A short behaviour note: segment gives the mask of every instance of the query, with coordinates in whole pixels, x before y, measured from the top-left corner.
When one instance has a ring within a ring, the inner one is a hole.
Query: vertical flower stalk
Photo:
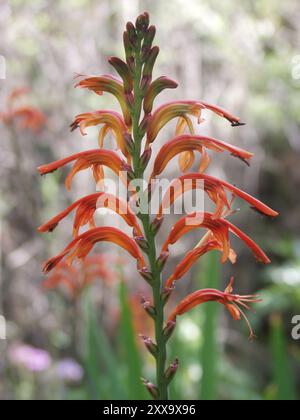
[[[235,235],[251,250],[258,261],[265,264],[270,262],[269,258],[253,240],[227,219],[234,213],[233,205],[235,196],[243,200],[260,213],[273,218],[279,214],[255,198],[229,183],[205,174],[214,153],[228,153],[249,165],[254,154],[221,140],[196,134],[193,118],[198,125],[203,121],[202,114],[204,110],[212,112],[230,122],[233,127],[242,126],[240,119],[223,109],[203,101],[180,101],[170,102],[153,111],[155,99],[163,90],[177,88],[177,83],[165,76],[153,80],[153,70],[160,49],[153,45],[156,31],[155,26],[150,26],[149,16],[146,12],[137,18],[135,24],[128,22],[123,37],[126,61],[112,56],[109,61],[121,79],[108,75],[83,77],[75,86],[91,90],[99,96],[106,92],[115,96],[121,108],[121,114],[108,110],[90,112],[78,115],[71,124],[71,131],[80,128],[81,134],[85,136],[85,129],[91,126],[101,126],[99,133],[99,149],[85,151],[37,168],[42,176],[71,163],[73,167],[66,180],[66,187],[70,190],[72,179],[78,172],[90,168],[97,183],[103,179],[108,168],[118,175],[128,187],[128,200],[124,202],[118,198],[102,192],[93,194],[80,199],[39,228],[40,232],[52,232],[64,218],[75,211],[73,239],[60,253],[46,262],[43,269],[47,273],[64,262],[71,264],[75,259],[84,260],[99,241],[111,242],[123,248],[136,260],[138,272],[150,286],[153,300],[143,298],[141,303],[147,314],[154,322],[155,338],[140,335],[146,349],[154,357],[156,364],[155,383],[143,378],[143,383],[153,398],[159,400],[168,400],[168,386],[175,376],[179,366],[179,360],[168,361],[167,345],[176,327],[177,318],[198,305],[213,301],[219,302],[227,309],[234,320],[245,319],[249,327],[251,338],[254,334],[243,309],[250,309],[249,304],[258,302],[260,297],[250,295],[242,296],[233,294],[233,278],[224,292],[212,289],[199,290],[187,295],[172,311],[166,310],[170,295],[174,293],[176,282],[182,278],[199,258],[213,250],[221,252],[221,262],[236,262],[237,256],[231,246],[230,235]],[[215,206],[215,211],[211,213],[201,211],[183,216],[166,236],[163,246],[160,250],[156,236],[164,221],[165,213],[179,197],[189,191],[203,189]],[[157,177],[161,174],[172,159],[177,155],[179,159],[179,170],[185,174],[173,180],[168,191],[161,201],[158,213],[153,216],[150,212],[152,195]],[[190,230],[205,230],[200,242],[190,250],[168,278],[164,278],[163,271],[174,245]],[[132,237],[113,227],[95,226],[94,213],[98,207],[107,207],[119,214],[132,230]],[[146,180],[146,170],[149,166],[152,155],[152,146],[162,129],[172,120],[177,121],[175,137],[165,142],[155,157],[150,179]],[[108,132],[115,138],[118,152],[105,149],[105,142]],[[146,190],[139,190],[131,181],[146,181]],[[200,158],[197,172],[189,173],[196,161],[197,154]],[[140,203],[146,200],[148,208],[146,212]],[[132,203],[138,211],[133,213]],[[79,233],[87,225],[87,231]],[[124,180],[124,170],[128,175]]]

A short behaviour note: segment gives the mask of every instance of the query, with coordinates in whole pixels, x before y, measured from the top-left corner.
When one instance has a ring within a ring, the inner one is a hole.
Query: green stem
[[[158,400],[168,400],[168,385],[165,376],[166,362],[167,358],[166,341],[164,334],[164,302],[161,295],[162,282],[161,275],[161,271],[157,263],[157,257],[155,235],[151,228],[151,221],[149,213],[139,215],[144,230],[145,238],[148,244],[147,254],[152,274],[152,287],[153,301],[156,314],[154,319],[155,325],[155,337],[157,346],[156,367],[156,383],[158,390]],[[140,124],[143,96],[140,86],[142,71],[142,65],[140,49],[141,49],[141,41],[139,41],[135,54],[136,62],[136,66],[134,76],[134,106],[131,113],[133,128],[133,137],[135,146],[133,156],[133,167],[136,179],[143,179],[145,169],[141,167],[140,162],[143,134],[140,129]]]

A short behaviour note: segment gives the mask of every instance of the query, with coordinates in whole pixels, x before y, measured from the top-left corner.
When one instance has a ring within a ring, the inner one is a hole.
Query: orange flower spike
[[[150,119],[147,131],[147,145],[151,144],[156,138],[160,130],[170,121],[175,118],[184,117],[188,115],[192,115],[198,118],[198,122],[200,122],[201,112],[205,107],[198,102],[192,101],[178,101],[174,102],[171,102],[161,106],[154,112]]]
[[[129,133],[124,121],[120,114],[116,112],[112,111],[96,111],[94,112],[81,114],[76,116],[70,127],[72,132],[79,127],[82,135],[85,136],[85,128],[92,126],[96,126],[104,123],[105,133],[99,133],[99,146],[103,147],[102,143],[106,134],[108,129],[112,130],[116,140],[118,148],[122,151],[123,155],[126,156],[127,160],[131,158],[126,146],[124,139],[124,133]]]
[[[167,240],[163,246],[162,252],[167,252],[170,245],[174,244],[184,235],[194,229],[202,228],[210,230],[213,234],[215,239],[222,245],[223,253],[222,262],[224,263],[228,259],[230,252],[229,231],[241,239],[252,251],[258,261],[265,264],[269,264],[270,260],[258,245],[249,237],[232,224],[225,219],[220,219],[216,220],[213,218],[213,214],[205,212],[206,213],[194,213],[180,219],[173,227]]]
[[[105,92],[111,93],[115,96],[119,103],[121,107],[126,125],[129,127],[132,125],[130,112],[127,103],[123,83],[116,78],[110,75],[104,75],[102,76],[94,76],[86,77],[77,83],[75,87],[83,88],[94,91],[96,94],[101,95]],[[82,76],[81,74],[77,76]]]
[[[154,167],[150,180],[163,172],[169,162],[177,155],[187,151],[197,151],[203,154],[203,149],[206,148],[216,152],[224,152],[226,151],[248,163],[253,156],[253,154],[249,152],[216,139],[208,137],[184,135],[176,137],[163,145],[158,154],[154,163]]]
[[[80,259],[84,259],[97,242],[110,242],[120,246],[128,252],[131,256],[137,260],[138,269],[141,270],[146,267],[145,261],[139,249],[134,240],[120,230],[112,227],[96,227],[98,228],[91,229],[75,238],[61,253],[47,261],[43,267],[43,272],[49,272],[66,257],[69,256],[67,261],[71,263],[75,258]]]
[[[39,167],[38,166],[38,170],[41,175],[45,175],[49,173],[53,172],[62,167],[74,161],[75,163],[72,170],[68,176],[66,180],[66,185],[67,189],[70,189],[72,180],[75,174],[80,171],[86,169],[95,165],[100,165],[106,166],[116,173],[116,175],[120,176],[122,171],[130,171],[130,169],[126,163],[115,152],[108,150],[103,150],[95,149],[88,151],[77,153],[68,157],[53,162]]]
[[[229,183],[206,174],[192,173],[190,174],[184,175],[174,180],[165,194],[158,213],[158,217],[162,216],[165,209],[169,208],[175,201],[175,200],[186,192],[193,189],[197,189],[203,186],[206,192],[210,193],[210,197],[221,211],[215,213],[215,218],[218,218],[222,216],[222,208],[227,207],[230,211],[230,207],[225,190],[231,191],[231,193],[249,203],[252,208],[264,215],[271,217],[277,217],[278,213],[260,201]]]
[[[88,223],[93,223],[94,212],[99,208],[104,207],[116,212],[125,220],[127,224],[135,229],[135,236],[143,236],[135,215],[130,208],[128,204],[124,202],[115,196],[104,192],[100,192],[89,195],[75,202],[66,209],[38,228],[38,231],[44,233],[53,231],[61,221],[77,208],[74,223],[73,235],[77,237],[80,227],[81,227]]]
[[[254,337],[253,331],[249,322],[242,308],[241,307],[251,310],[249,306],[250,303],[257,303],[262,301],[257,295],[247,295],[243,296],[232,294],[233,277],[229,285],[224,292],[214,289],[205,289],[197,291],[189,295],[179,303],[169,317],[168,322],[172,321],[176,323],[176,317],[185,313],[197,306],[207,302],[215,301],[225,306],[230,313],[234,320],[240,320],[242,316],[246,320],[250,333],[250,340]]]

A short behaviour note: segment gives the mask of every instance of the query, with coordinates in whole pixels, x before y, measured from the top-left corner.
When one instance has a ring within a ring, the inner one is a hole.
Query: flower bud
[[[145,46],[151,48],[152,46],[152,44],[156,34],[156,27],[153,25],[151,25],[146,32],[144,37],[143,46]]]
[[[126,103],[129,109],[132,110],[134,106],[135,103],[133,94],[131,92],[129,93],[125,93],[125,95]]]
[[[168,385],[171,382],[175,375],[177,371],[179,365],[179,361],[178,358],[176,358],[173,363],[171,363],[169,367],[167,369],[165,373],[165,377],[167,381]]]
[[[139,336],[142,340],[145,346],[151,355],[156,358],[157,356],[157,345],[153,342],[151,338],[148,337],[141,334]]]
[[[147,267],[143,268],[139,270],[138,270],[140,274],[144,279],[145,280],[150,284],[152,284],[153,280],[153,275],[151,271],[147,268],[145,268]]]
[[[121,170],[125,171],[127,172],[127,176],[130,181],[133,181],[131,180],[135,179],[135,175],[133,170],[131,166],[128,164],[124,162],[122,164]]]
[[[150,26],[146,33],[144,37],[144,40],[141,51],[141,58],[143,63],[144,63],[148,60],[150,53],[153,41],[156,33],[156,29],[155,26]]]
[[[136,19],[136,27],[137,31],[142,33],[143,35],[147,29],[149,25],[150,19],[149,14],[146,12],[142,14]]]
[[[140,167],[144,170],[147,166],[150,160],[152,152],[152,150],[151,148],[147,148],[142,155],[140,159]]]
[[[142,250],[146,252],[148,251],[148,244],[146,240],[143,236],[138,236],[134,237],[134,239],[135,241],[141,249]]]
[[[150,115],[145,115],[145,116],[140,124],[139,128],[141,133],[141,134],[145,135],[145,134],[147,130],[150,119],[151,118]]]
[[[129,154],[133,154],[134,148],[134,142],[132,137],[131,134],[125,132],[123,135],[126,148],[129,153]]]
[[[154,384],[143,378],[141,378],[142,381],[144,385],[145,386],[152,397],[152,398],[157,399],[158,399],[159,393],[158,389]]]
[[[133,88],[133,81],[127,64],[122,60],[117,57],[111,57],[108,61],[114,68],[120,76],[122,78],[124,85],[124,90],[126,94],[132,92]]]
[[[161,291],[161,296],[164,303],[165,304],[166,304],[172,292],[174,291],[175,287],[176,286],[170,286],[172,287],[167,287],[163,288],[162,293]]]
[[[155,309],[148,300],[145,299],[145,297],[142,297],[141,300],[141,304],[143,308],[152,319],[155,319],[156,313]]]
[[[176,322],[174,321],[168,321],[165,327],[163,332],[165,340],[166,341],[168,341],[172,335],[174,331],[176,326]]]
[[[137,35],[136,30],[132,22],[128,22],[126,26],[126,27],[128,34],[129,40],[133,48],[136,48],[137,42]]]
[[[147,82],[149,83],[149,79],[151,82],[153,69],[159,52],[159,47],[155,46],[151,48],[150,52],[144,67],[143,73],[142,80],[144,84]]]
[[[169,257],[169,252],[162,252],[158,258],[157,261],[157,265],[159,270],[162,271]]]
[[[156,217],[151,224],[151,230],[154,235],[156,235],[160,229],[164,220],[164,217],[162,216],[160,217]]]

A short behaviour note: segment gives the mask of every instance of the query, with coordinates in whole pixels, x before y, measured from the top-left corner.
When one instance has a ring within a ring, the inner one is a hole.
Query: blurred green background
[[[142,399],[147,397],[139,381],[140,376],[153,380],[153,361],[145,353],[137,337],[138,333],[152,334],[151,328],[139,305],[140,295],[149,296],[149,290],[135,273],[135,267],[120,254],[121,262],[109,263],[104,272],[95,274],[93,284],[75,299],[67,288],[44,291],[41,262],[60,251],[71,238],[71,219],[51,235],[37,235],[36,227],[77,198],[94,190],[90,174],[82,174],[76,178],[71,194],[64,192],[65,170],[41,180],[34,169],[39,165],[75,152],[96,146],[96,130],[91,129],[85,138],[68,130],[74,114],[117,106],[109,96],[99,97],[91,93],[73,89],[74,73],[99,74],[111,72],[106,60],[109,55],[122,55],[122,34],[126,21],[147,10],[157,28],[157,43],[161,49],[155,75],[167,75],[180,83],[176,91],[162,94],[158,102],[177,99],[204,99],[228,109],[248,124],[240,129],[233,129],[216,117],[207,114],[203,130],[207,133],[255,152],[255,158],[250,169],[224,156],[214,158],[211,173],[236,184],[281,212],[280,218],[271,222],[243,207],[233,219],[266,250],[273,262],[269,268],[259,266],[247,250],[236,243],[239,254],[237,265],[220,267],[219,257],[213,254],[203,259],[178,286],[175,300],[198,287],[224,287],[232,274],[236,277],[237,293],[259,292],[263,298],[251,320],[257,336],[256,342],[248,343],[245,324],[231,321],[221,308],[208,304],[181,318],[169,349],[170,357],[178,356],[181,364],[170,395],[177,399],[231,399],[294,400],[300,397],[300,340],[292,339],[293,317],[300,314],[300,170],[299,166],[300,150],[300,6],[298,0],[246,0],[242,2],[210,0],[87,0],[49,1],[2,0],[0,4],[0,25],[2,38],[0,53],[6,60],[6,80],[0,80],[0,114],[6,111],[6,99],[15,87],[28,86],[32,91],[19,99],[21,104],[35,106],[46,115],[47,122],[38,132],[1,122],[0,183],[1,247],[0,314],[5,317],[7,340],[0,340],[0,399]],[[170,271],[197,239],[197,232],[174,249],[166,271]],[[99,222],[123,226],[118,219],[109,214],[99,214]],[[117,253],[106,245],[97,247],[97,254]],[[161,234],[165,236],[176,219],[171,215]],[[164,130],[161,141],[173,135],[171,126]],[[167,174],[173,177],[177,170],[175,162]]]

